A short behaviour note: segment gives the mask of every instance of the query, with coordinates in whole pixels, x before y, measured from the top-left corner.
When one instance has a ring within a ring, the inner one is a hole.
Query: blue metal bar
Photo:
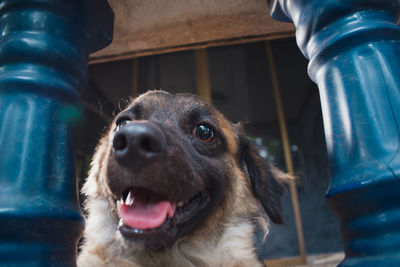
[[[77,200],[74,164],[74,139],[71,132],[81,117],[81,107],[79,94],[85,88],[87,80],[87,65],[88,54],[107,45],[111,41],[113,14],[106,0],[89,1],[69,0],[0,0],[0,265],[13,266],[75,266],[76,243],[81,234],[83,221]],[[100,21],[99,12],[103,15]]]
[[[326,139],[333,177],[326,197],[330,206],[340,221],[344,241],[346,257],[341,266],[398,266],[400,258],[400,132],[400,28],[396,24],[399,17],[398,0],[269,0],[272,16],[283,21],[293,21],[296,27],[296,36],[299,48],[310,61],[308,71],[311,78],[319,87]]]

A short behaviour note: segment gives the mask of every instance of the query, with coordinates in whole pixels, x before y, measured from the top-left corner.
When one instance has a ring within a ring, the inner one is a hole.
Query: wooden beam
[[[100,61],[98,60],[108,61],[120,59],[126,59],[146,55],[182,50],[195,49],[193,46],[216,43],[222,45],[231,44],[237,42],[251,42],[255,40],[288,34],[293,35],[295,29],[293,24],[280,22],[270,17],[267,1],[263,0],[221,0],[217,1],[209,0],[200,1],[193,0],[108,0],[115,14],[114,31],[113,41],[110,46],[91,55],[91,60]]]
[[[295,36],[293,31],[283,32],[270,34],[259,36],[252,36],[235,38],[227,39],[223,39],[200,43],[195,43],[183,45],[149,49],[131,51],[127,51],[110,55],[94,55],[89,58],[89,64],[105,63],[106,62],[131,59],[140,57],[161,54],[184,51],[208,48],[222,46],[243,44],[246,43],[257,42],[270,40],[286,38],[290,38]]]
[[[289,257],[287,258],[270,259],[264,260],[265,265],[268,267],[284,267],[291,266],[302,265],[306,263],[302,257]]]
[[[196,79],[197,91],[198,95],[204,99],[209,102],[212,102],[211,91],[209,72],[208,61],[208,56],[207,49],[202,48],[204,49],[198,49],[194,51],[195,55],[196,71]]]
[[[283,148],[287,170],[290,175],[294,176],[294,170],[290,147],[290,144],[286,125],[286,121],[281,97],[280,92],[278,79],[272,50],[269,40],[266,43],[266,49],[268,61],[272,82],[276,105],[280,129]],[[302,223],[299,203],[297,190],[295,180],[290,180],[289,185],[295,219],[296,228],[301,260],[305,265],[306,261],[306,252],[304,235]]]

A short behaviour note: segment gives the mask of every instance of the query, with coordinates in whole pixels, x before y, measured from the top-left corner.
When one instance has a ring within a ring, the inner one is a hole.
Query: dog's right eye
[[[117,119],[116,126],[116,130],[117,130],[121,127],[126,125],[132,121],[130,119],[122,118],[118,120]]]

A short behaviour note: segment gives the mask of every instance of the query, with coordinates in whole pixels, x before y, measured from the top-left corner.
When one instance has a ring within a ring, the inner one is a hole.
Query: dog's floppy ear
[[[240,144],[239,149],[239,157],[244,173],[247,173],[255,195],[260,201],[271,221],[277,224],[283,224],[283,220],[281,212],[281,197],[285,190],[284,184],[290,177],[290,176],[282,172],[273,166],[265,159],[260,156],[258,148],[248,139],[242,135],[239,139]]]

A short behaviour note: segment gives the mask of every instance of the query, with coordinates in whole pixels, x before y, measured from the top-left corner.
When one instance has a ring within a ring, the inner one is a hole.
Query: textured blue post
[[[77,201],[74,162],[74,141],[72,130],[80,116],[80,104],[79,93],[85,88],[87,80],[87,62],[88,54],[107,45],[111,41],[113,14],[106,0],[0,0],[0,266],[75,266],[76,244],[82,230],[83,222]]]
[[[333,177],[327,195],[327,202],[340,220],[345,244],[346,259],[342,262],[342,266],[400,266],[400,157],[399,153],[400,85],[400,28],[396,25],[399,9],[397,0],[269,0],[271,12],[276,19],[291,21],[296,25],[296,36],[299,47],[305,56],[310,59],[308,71],[311,79],[318,84],[321,100],[326,138]]]

